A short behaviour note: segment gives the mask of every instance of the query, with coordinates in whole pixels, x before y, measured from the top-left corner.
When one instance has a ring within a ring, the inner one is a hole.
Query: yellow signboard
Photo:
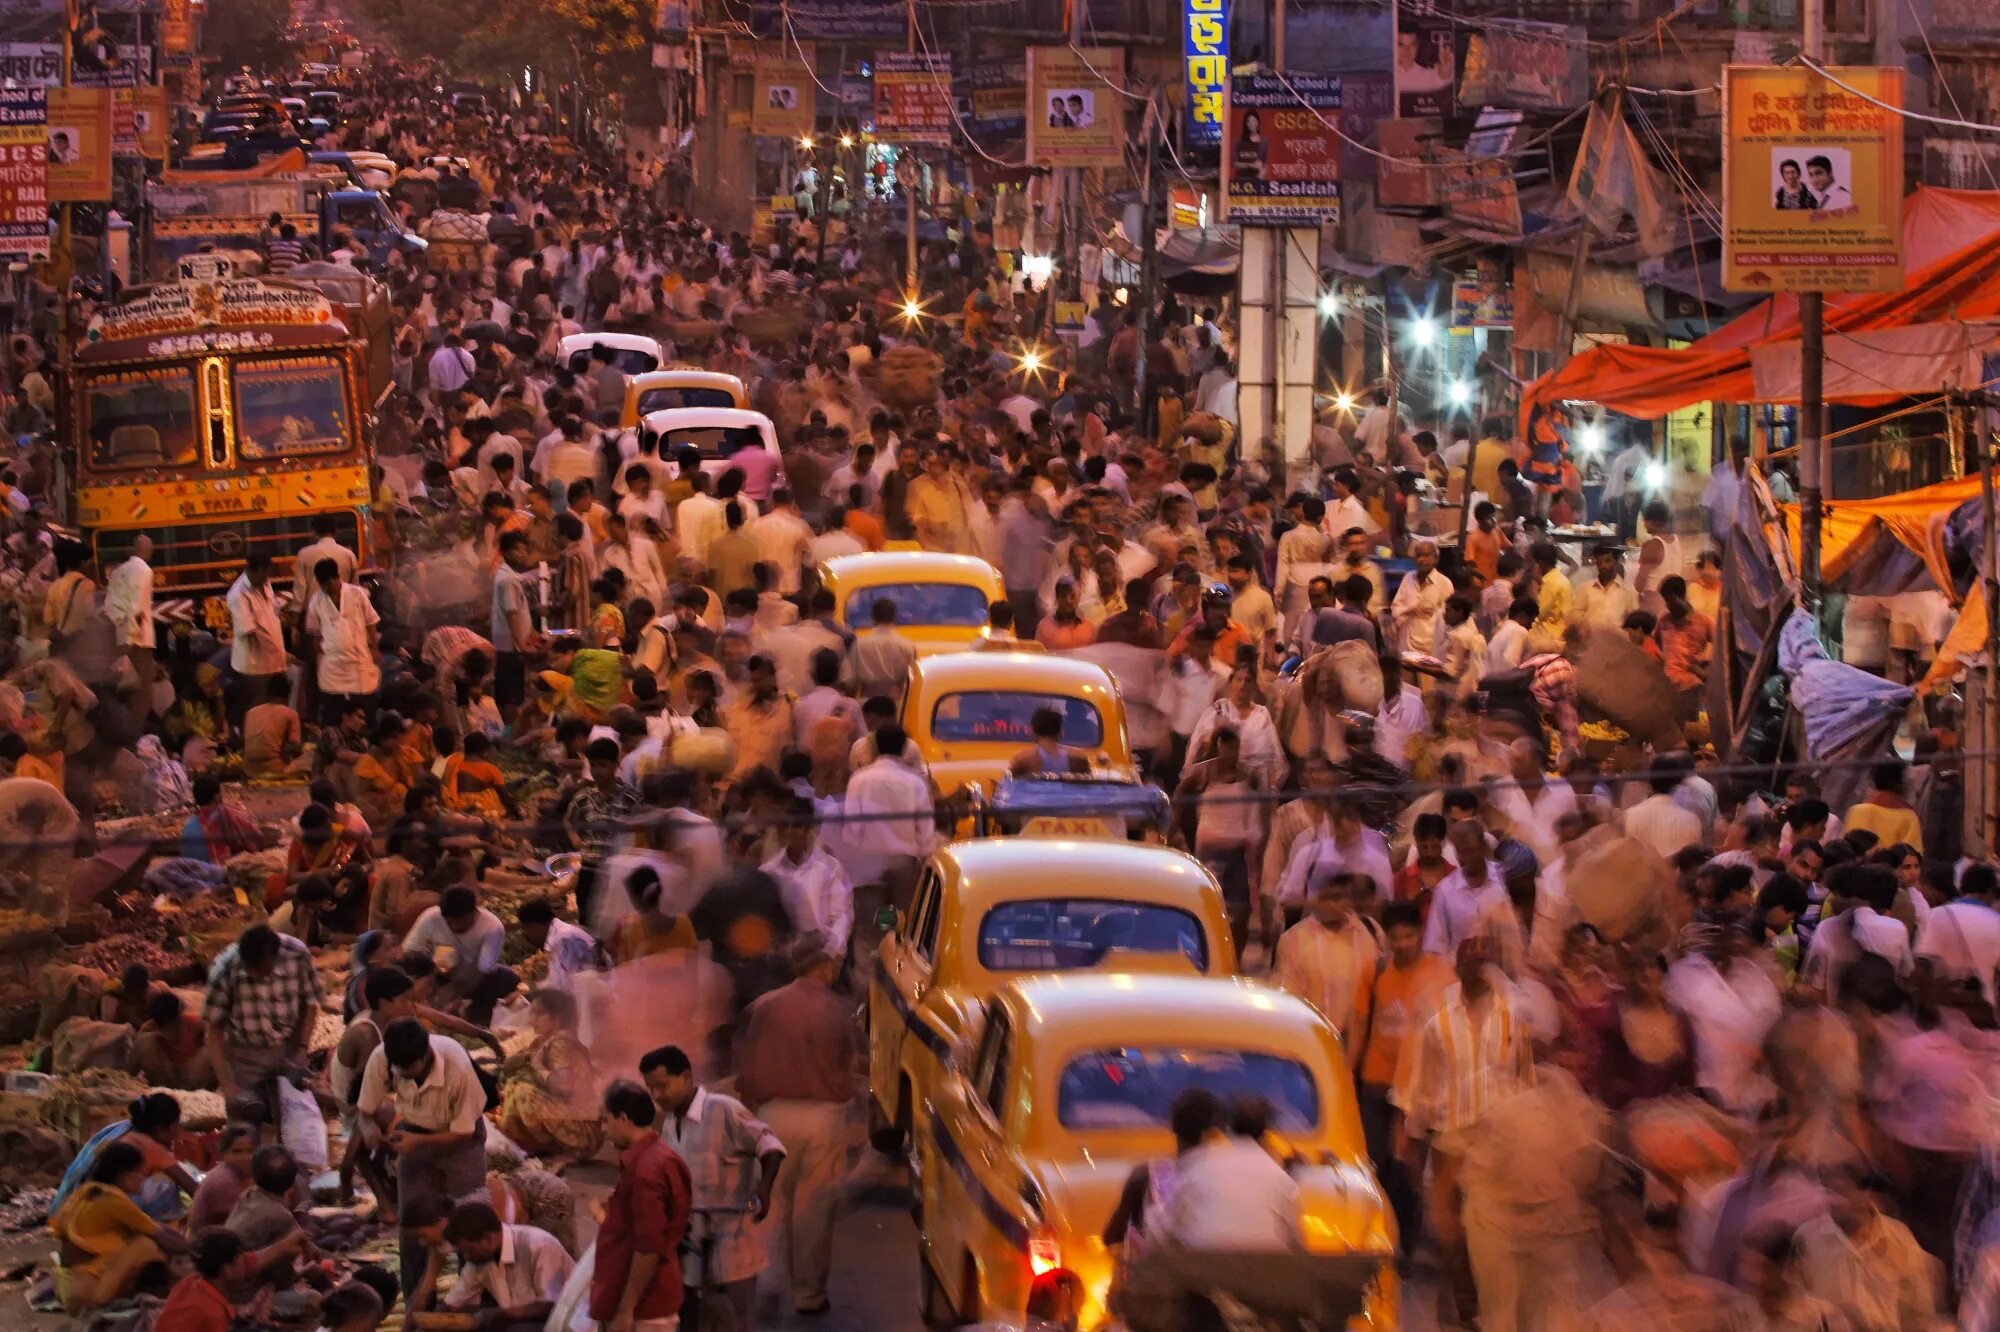
[[[186,55],[194,51],[193,18],[191,0],[164,0],[160,32],[164,53],[169,56]]]
[[[47,90],[48,136],[47,181],[49,202],[108,202],[111,197],[112,141],[112,90],[108,88],[51,87]]]
[[[1832,67],[1824,75],[1804,67],[1730,66],[1724,69],[1724,285],[1732,291],[1881,291],[1902,289],[1903,124],[1893,107],[1903,104],[1903,70],[1892,68]]]
[[[1029,47],[1026,54],[1028,93],[1026,141],[1028,159],[1033,165],[1055,167],[1116,167],[1124,164],[1125,130],[1125,52],[1123,48]]]
[[[815,79],[811,64],[814,59],[814,46],[803,43],[797,55],[776,44],[758,47],[752,57],[753,82],[752,127],[754,135],[795,138],[813,134],[816,121]]]
[[[345,465],[291,472],[267,471],[240,477],[78,485],[76,492],[77,520],[94,528],[123,528],[240,517],[251,518],[324,510],[368,502],[369,494],[366,467]]]
[[[164,161],[167,153],[169,115],[166,88],[155,85],[142,85],[134,90],[134,128],[141,155],[149,159]]]

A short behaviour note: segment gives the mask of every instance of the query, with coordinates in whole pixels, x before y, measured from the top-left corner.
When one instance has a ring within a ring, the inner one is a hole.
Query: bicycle
[[[724,1284],[713,1277],[715,1250],[718,1239],[711,1226],[703,1225],[700,1237],[695,1236],[697,1219],[721,1216],[752,1216],[756,1208],[747,1204],[691,1206],[688,1238],[683,1244],[691,1244],[696,1260],[696,1279],[689,1284],[688,1298],[681,1309],[681,1332],[749,1332],[741,1328]]]

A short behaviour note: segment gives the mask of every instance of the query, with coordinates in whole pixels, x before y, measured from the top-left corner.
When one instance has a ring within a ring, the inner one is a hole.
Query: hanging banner
[[[1903,127],[1901,115],[1868,101],[1903,105],[1903,71],[1895,68],[1841,67],[1830,69],[1831,80],[1805,68],[1734,66],[1724,67],[1723,283],[1731,291],[1891,291],[1903,286]],[[1833,78],[1867,96],[1847,92]]]
[[[191,54],[195,48],[191,0],[163,0],[160,32],[163,52],[170,57]]]
[[[880,52],[874,60],[873,135],[882,142],[950,144],[954,122],[951,98],[951,57],[947,54]]]
[[[1372,181],[1377,178],[1379,159],[1366,150],[1379,123],[1396,115],[1396,105],[1393,78],[1385,71],[1342,74],[1341,110],[1337,120],[1345,137],[1341,146],[1341,173],[1343,181]]]
[[[1451,327],[1455,330],[1481,328],[1510,328],[1514,320],[1514,293],[1511,267],[1498,259],[1480,261],[1475,278],[1459,278],[1453,282]]]
[[[1123,48],[1030,47],[1027,51],[1027,158],[1031,164],[1050,167],[1117,167],[1124,163],[1125,133],[1124,99],[1118,91],[1125,84],[1125,52]]]
[[[1342,83],[1337,78],[1299,74],[1285,77],[1274,75],[1239,75],[1231,80],[1229,121],[1222,156],[1225,204],[1224,221],[1246,225],[1309,226],[1339,217],[1340,142],[1336,129]]]
[[[0,259],[25,262],[46,260],[49,252],[49,213],[46,181],[47,113],[45,89],[39,87],[0,89]]]
[[[800,39],[828,42],[870,41],[904,38],[907,24],[906,7],[881,0],[815,0],[809,5],[791,6],[784,0],[751,0],[749,26],[756,36],[785,42],[788,31]]]
[[[1186,111],[1186,142],[1191,146],[1215,146],[1221,142],[1226,116],[1226,89],[1229,73],[1228,21],[1223,0],[1184,0],[1183,16]]]
[[[112,155],[112,94],[109,88],[47,88],[48,137],[47,178],[50,203],[109,202],[111,197]]]
[[[1394,118],[1378,122],[1375,127],[1375,147],[1383,156],[1377,159],[1377,203],[1395,207],[1428,207],[1438,203],[1437,172],[1429,165],[1436,144],[1442,133],[1442,122],[1433,118],[1406,119]]]
[[[752,52],[753,94],[751,126],[754,135],[796,139],[813,133],[816,125],[816,88],[811,63],[815,58],[813,44],[804,42],[799,56],[778,45],[759,46]]]
[[[1027,95],[1024,58],[1015,58],[977,60],[970,63],[964,76],[966,101],[965,112],[969,130],[978,135],[1020,134],[1025,127]]]
[[[1457,95],[1459,103],[1468,108],[1487,106],[1520,109],[1568,109],[1586,102],[1590,94],[1587,36],[1582,27],[1542,23],[1491,22],[1469,37]]]
[[[1456,73],[1455,29],[1448,16],[1440,13],[1428,0],[1400,0],[1396,7],[1396,27],[1394,75],[1400,117],[1439,117],[1451,114],[1454,108]]]
[[[167,91],[163,86],[147,85],[134,90],[133,122],[139,154],[148,159],[164,161],[167,153],[169,116]]]

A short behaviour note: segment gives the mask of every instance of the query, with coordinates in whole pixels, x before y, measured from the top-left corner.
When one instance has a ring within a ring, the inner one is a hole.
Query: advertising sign
[[[1447,216],[1467,226],[1482,229],[1498,237],[1513,239],[1523,234],[1523,219],[1511,161],[1440,148],[1432,156],[1442,170],[1434,172],[1439,199]]]
[[[1870,103],[1870,97],[1892,106],[1903,105],[1903,70],[1893,68],[1837,67],[1826,78],[1807,68],[1730,66],[1723,71],[1724,121],[1723,282],[1733,291],[1883,291],[1903,287],[1903,127],[1900,115]],[[1833,83],[1833,78],[1868,96],[1858,96]]]
[[[1027,51],[1027,157],[1030,164],[1052,167],[1117,167],[1124,163],[1125,131],[1124,99],[1117,90],[1125,85],[1125,50],[1121,48],[1030,47]]]
[[[1399,115],[1406,118],[1446,116],[1452,113],[1455,100],[1456,65],[1455,30],[1448,16],[1440,13],[1426,0],[1400,0],[1397,5],[1394,73]]]
[[[801,57],[776,44],[760,45],[752,51],[753,91],[750,126],[755,135],[794,138],[812,134],[816,120],[815,81],[810,63],[814,58],[814,45],[804,43]]]
[[[1339,217],[1340,141],[1335,129],[1341,102],[1339,78],[1298,74],[1285,77],[1274,75],[1242,75],[1231,79],[1229,120],[1222,154],[1225,206],[1224,221],[1246,225],[1310,226]]]
[[[1466,107],[1488,106],[1521,109],[1567,109],[1587,101],[1590,93],[1587,40],[1584,28],[1557,24],[1491,23],[1469,37],[1457,99]]]
[[[135,89],[133,112],[134,128],[140,155],[149,159],[164,160],[167,154],[169,113],[166,88],[155,85],[146,85]]]
[[[1223,0],[1183,0],[1184,68],[1186,104],[1186,142],[1191,146],[1214,146],[1221,142],[1226,114],[1226,89],[1229,72],[1228,19]]]
[[[1025,60],[1019,57],[1008,59],[985,59],[971,62],[964,76],[967,100],[966,115],[969,129],[976,134],[1020,134],[1024,128],[1026,103]]]
[[[47,114],[45,90],[39,87],[0,90],[0,260],[39,261],[47,258],[49,250],[48,205],[46,186]]]
[[[161,41],[164,53],[170,56],[188,55],[194,51],[193,15],[190,0],[164,0],[161,21]]]
[[[48,139],[47,176],[50,202],[108,202],[111,197],[112,155],[112,91],[107,88],[52,88],[47,88]]]
[[[887,142],[950,144],[954,122],[951,100],[951,59],[949,54],[881,52],[874,59],[874,137]]]

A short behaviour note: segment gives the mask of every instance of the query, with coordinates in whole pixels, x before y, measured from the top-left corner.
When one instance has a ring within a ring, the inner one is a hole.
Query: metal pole
[[[2000,677],[2000,581],[1996,581],[1996,543],[2000,543],[2000,534],[1996,534],[1994,455],[1987,394],[1973,395],[1975,418],[1973,426],[1979,456],[1984,530],[1984,565],[1980,587],[1987,613],[1986,656],[1982,710],[1985,755],[1982,759],[1982,841],[1990,847],[2000,826],[2000,741],[2000,708],[1996,708],[1996,677]]]
[[[828,147],[828,163],[822,168],[821,199],[815,267],[816,279],[823,271],[828,233],[831,223],[831,209],[834,168],[840,163],[840,142],[839,119],[836,113],[835,128]],[[837,49],[837,63],[835,68],[836,86],[844,88],[844,77],[846,46],[844,42]],[[854,203],[850,198],[850,217]]]
[[[1144,115],[1143,132],[1146,146],[1146,163],[1141,192],[1141,271],[1139,284],[1138,343],[1134,409],[1142,430],[1150,432],[1152,414],[1149,409],[1148,358],[1146,350],[1150,342],[1154,312],[1156,251],[1155,193],[1161,174],[1158,158],[1160,138],[1164,131],[1159,112],[1158,92],[1149,97]]]
[[[1821,605],[1821,534],[1823,505],[1830,462],[1824,438],[1823,369],[1824,305],[1821,292],[1809,291],[1798,295],[1801,330],[1801,394],[1799,428],[1801,592],[1808,609],[1817,615]],[[1823,58],[1822,0],[1807,0],[1803,7],[1803,51],[1815,61]]]
[[[907,290],[914,300],[917,296],[919,288],[917,224],[918,220],[917,191],[921,177],[921,169],[914,155],[914,145],[905,145],[899,152],[899,163],[907,153],[908,179],[903,182],[906,201],[906,254]],[[906,0],[906,51],[913,55],[917,52],[917,24],[915,0]]]

